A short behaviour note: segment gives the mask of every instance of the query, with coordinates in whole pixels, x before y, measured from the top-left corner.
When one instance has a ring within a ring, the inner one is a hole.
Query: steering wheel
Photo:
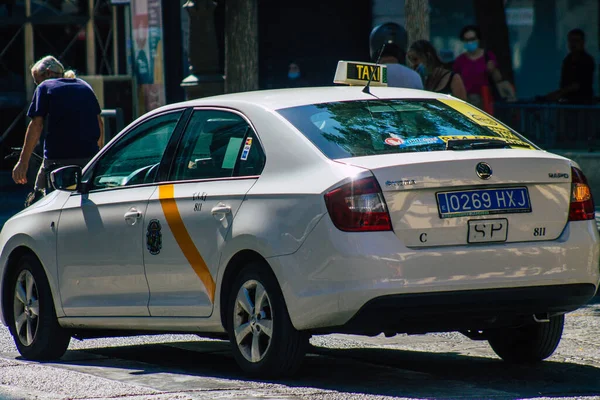
[[[143,178],[148,170],[151,169],[151,166],[145,166],[134,171],[124,178],[120,186],[124,186],[135,185],[139,184],[144,183]]]
[[[156,163],[148,169],[144,177],[143,182],[144,183],[153,183],[155,178],[158,171],[158,166],[159,168],[160,163]]]

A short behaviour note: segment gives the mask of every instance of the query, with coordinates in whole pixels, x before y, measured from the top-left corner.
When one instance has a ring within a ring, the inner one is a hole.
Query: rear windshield
[[[325,103],[281,109],[277,111],[289,121],[321,150],[327,156],[332,159],[410,152],[446,150],[448,141],[482,139],[501,140],[520,148],[534,148],[525,139],[473,107],[457,100],[378,100]]]

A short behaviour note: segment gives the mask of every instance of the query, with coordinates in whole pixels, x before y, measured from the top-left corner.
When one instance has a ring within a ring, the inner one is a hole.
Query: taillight
[[[331,218],[335,226],[342,231],[356,232],[363,231],[388,231],[392,230],[391,221],[383,195],[375,177],[369,177],[348,183],[325,194],[325,201]]]
[[[591,220],[595,218],[595,208],[591,191],[586,178],[582,171],[574,167],[571,168],[572,176],[572,182],[571,197],[569,215],[569,221]]]

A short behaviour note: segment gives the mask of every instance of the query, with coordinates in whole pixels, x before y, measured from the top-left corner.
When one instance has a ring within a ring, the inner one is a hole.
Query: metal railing
[[[548,149],[567,149],[592,151],[600,148],[600,105],[576,105],[541,103],[496,103],[495,108],[495,116],[500,120],[542,147]]]
[[[123,129],[125,125],[124,120],[123,111],[120,107],[115,109],[103,109],[101,112],[101,116],[104,120],[104,144],[108,143],[111,139]]]

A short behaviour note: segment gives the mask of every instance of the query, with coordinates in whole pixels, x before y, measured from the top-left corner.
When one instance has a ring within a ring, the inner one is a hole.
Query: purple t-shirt
[[[99,150],[97,142],[100,136],[100,130],[98,122],[98,116],[101,111],[98,101],[91,87],[81,79],[76,78],[72,79],[62,78],[58,79],[47,79],[39,85],[34,93],[27,115],[31,117],[41,116],[45,118],[46,134],[44,145],[44,157],[50,159],[92,158]]]
[[[468,57],[464,52],[463,54],[456,58],[453,68],[455,72],[460,74],[465,86],[467,94],[481,94],[481,90],[483,86],[489,86],[489,82],[485,55],[473,60]],[[487,51],[488,59],[496,64],[496,56],[491,51]]]

